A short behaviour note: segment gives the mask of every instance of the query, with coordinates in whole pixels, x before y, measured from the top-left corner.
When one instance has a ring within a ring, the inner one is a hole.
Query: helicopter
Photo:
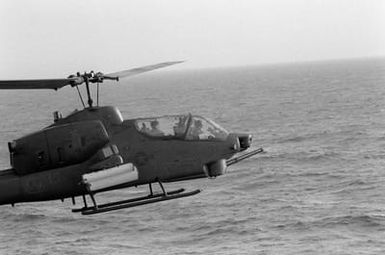
[[[59,112],[54,112],[54,119],[52,124],[33,133],[25,135],[8,143],[11,168],[0,171],[0,205],[55,200],[71,198],[74,206],[76,197],[83,197],[83,207],[72,209],[72,212],[79,212],[84,215],[96,214],[196,195],[202,191],[200,189],[189,191],[182,189],[166,191],[164,183],[204,178],[213,178],[225,174],[227,167],[263,152],[262,148],[244,152],[250,148],[253,135],[244,133],[231,133],[210,119],[194,114],[167,115],[158,117],[150,117],[124,120],[118,108],[114,106],[99,106],[99,84],[107,80],[118,81],[123,78],[180,63],[184,61],[172,61],[106,74],[100,72],[78,73],[63,79],[6,80],[0,80],[0,89],[52,89],[57,90],[68,85],[77,89],[84,109],[75,111],[64,118]],[[101,204],[96,201],[96,194],[123,188],[136,187],[142,185],[149,185],[149,195]],[[97,103],[95,107],[90,91],[91,84],[97,84]],[[87,107],[79,90],[79,85],[85,85],[87,94]],[[154,192],[152,185],[157,183],[162,191]],[[88,205],[86,195],[91,199],[92,204]]]

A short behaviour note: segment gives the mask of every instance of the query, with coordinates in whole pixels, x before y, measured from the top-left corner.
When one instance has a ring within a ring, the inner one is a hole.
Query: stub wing
[[[94,192],[113,187],[122,184],[132,182],[138,180],[138,171],[136,167],[131,163],[126,163],[106,169],[105,169],[85,174],[82,177],[82,182],[86,185],[90,192]]]

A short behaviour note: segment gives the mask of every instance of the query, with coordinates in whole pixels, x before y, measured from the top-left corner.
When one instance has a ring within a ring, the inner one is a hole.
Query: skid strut
[[[94,205],[89,207],[88,207],[84,196],[83,195],[84,204],[83,208],[72,209],[72,212],[80,212],[84,215],[88,215],[95,214],[128,208],[134,207],[142,205],[154,203],[169,200],[191,196],[200,193],[200,189],[189,192],[185,192],[184,188],[167,192],[160,181],[158,181],[163,193],[154,194],[151,183],[149,183],[150,195],[125,200],[108,203],[97,205],[96,201],[93,193],[89,193],[90,196]]]

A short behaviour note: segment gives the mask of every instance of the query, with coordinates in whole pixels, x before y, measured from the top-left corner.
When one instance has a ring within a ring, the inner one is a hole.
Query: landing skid
[[[169,192],[166,192],[162,184],[159,182],[163,192],[157,194],[153,194],[151,184],[149,184],[150,190],[150,194],[146,196],[139,197],[131,199],[114,202],[98,205],[93,195],[90,194],[92,200],[95,206],[88,207],[84,199],[85,204],[83,208],[72,209],[72,212],[80,212],[84,215],[89,215],[101,213],[123,209],[128,208],[134,207],[147,204],[155,203],[168,200],[191,196],[200,193],[200,189],[189,192],[187,192],[183,189],[174,190]]]

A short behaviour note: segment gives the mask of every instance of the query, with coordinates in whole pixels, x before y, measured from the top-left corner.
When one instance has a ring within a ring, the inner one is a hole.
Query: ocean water
[[[230,167],[225,175],[213,180],[205,179],[167,184],[167,188],[203,189],[202,193],[192,197],[92,216],[85,216],[71,213],[71,200],[16,205],[0,207],[0,254],[385,254],[385,59],[367,59],[363,60],[337,61],[182,71],[158,71],[116,83],[103,84],[101,104],[118,106],[125,118],[130,118],[192,112],[209,117],[231,131],[249,132],[254,135],[254,147],[263,147],[267,152]],[[58,91],[0,91],[0,113],[2,117],[0,124],[0,166],[4,169],[8,167],[7,142],[52,123],[52,111],[61,110],[65,116],[76,107],[81,108],[75,89],[65,88]],[[146,186],[101,194],[96,197],[100,202],[109,201],[145,194]]]

